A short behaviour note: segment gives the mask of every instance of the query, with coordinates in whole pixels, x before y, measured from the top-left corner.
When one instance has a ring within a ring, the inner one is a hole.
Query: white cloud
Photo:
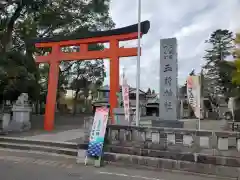
[[[240,15],[240,0],[203,0],[199,1],[185,0],[142,0],[142,20],[150,20],[151,26],[149,33],[143,37],[141,42],[142,46],[141,67],[141,88],[145,89],[149,87],[158,90],[159,82],[159,64],[160,58],[159,47],[161,38],[177,37],[178,41],[179,67],[179,83],[183,84],[188,73],[194,68],[198,70],[203,62],[202,58],[204,54],[204,50],[205,46],[204,42],[214,30],[221,28],[228,29],[235,32],[240,29],[240,23],[239,19]],[[116,28],[122,27],[137,23],[137,0],[112,0],[110,10],[111,8],[111,16],[116,24]],[[130,58],[121,58],[121,68],[125,67],[128,80],[131,85],[135,87],[136,77],[136,57]],[[129,47],[137,46],[137,42],[133,41],[122,45]],[[108,62],[106,62],[106,68],[109,70]],[[109,84],[109,76],[105,82]]]

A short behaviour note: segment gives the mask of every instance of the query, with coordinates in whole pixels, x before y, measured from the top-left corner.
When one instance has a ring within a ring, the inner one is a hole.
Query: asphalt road
[[[9,180],[27,180],[25,179],[34,180],[95,180],[178,180],[182,179],[187,180],[221,180],[221,178],[213,177],[206,177],[194,175],[189,175],[180,173],[172,172],[157,171],[143,170],[145,169],[139,170],[131,168],[125,168],[109,166],[104,167],[100,168],[88,167],[81,165],[77,165],[74,159],[47,156],[42,154],[37,155],[26,153],[14,152],[8,151],[4,151],[0,150],[0,179]],[[230,180],[227,178],[223,180]]]

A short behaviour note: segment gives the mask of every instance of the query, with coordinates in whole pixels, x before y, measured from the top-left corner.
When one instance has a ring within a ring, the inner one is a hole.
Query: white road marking
[[[165,180],[163,179],[153,178],[140,176],[135,175],[137,176],[133,175],[121,174],[117,173],[103,172],[101,171],[97,173],[101,174],[108,175],[116,176],[127,177],[139,179],[150,180]]]
[[[131,176],[132,178],[136,178],[148,180],[165,180],[163,179],[151,178],[147,177],[137,176]]]

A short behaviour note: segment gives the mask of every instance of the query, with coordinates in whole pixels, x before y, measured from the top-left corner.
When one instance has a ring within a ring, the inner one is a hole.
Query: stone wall
[[[157,170],[164,169],[186,171],[192,173],[197,173],[214,175],[223,177],[240,178],[240,133],[223,131],[224,132],[216,131],[211,131],[183,129],[161,128],[154,128],[130,126],[108,125],[104,149],[104,158],[105,162],[118,165],[131,166],[154,169]],[[86,140],[90,130],[91,121],[89,121],[84,123],[86,128]]]
[[[134,127],[109,125],[107,132],[107,137],[105,149],[105,159],[107,162],[138,166],[142,166],[150,168],[183,170],[189,172],[209,174],[230,177],[240,177],[240,133],[232,132],[201,131],[195,130],[160,128]]]
[[[177,148],[182,151],[195,152],[203,152],[208,154],[211,152],[215,154],[222,155],[226,154],[228,156],[240,156],[240,132],[232,132],[224,131],[220,132],[216,131],[194,130],[185,129],[169,128],[157,128],[141,127],[129,126],[109,125],[107,137],[109,146],[113,145],[116,146],[118,145],[126,147],[130,146],[133,147],[137,144],[137,147],[152,149],[172,150]]]

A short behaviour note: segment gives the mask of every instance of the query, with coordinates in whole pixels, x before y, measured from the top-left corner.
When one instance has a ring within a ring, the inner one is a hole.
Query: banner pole
[[[141,69],[140,64],[140,55],[141,51],[140,53],[141,47],[141,0],[138,0],[138,41],[137,45],[138,43],[137,60],[137,68],[136,72],[137,70],[136,79],[136,126],[139,126],[140,124],[140,102],[139,97],[140,91],[139,93],[140,85],[140,78],[141,72],[140,74]]]
[[[200,100],[199,105],[199,121],[198,130],[202,129],[201,128],[201,90],[202,86],[201,81],[201,75],[200,73],[199,80],[199,84],[200,88],[198,89],[200,89],[199,96],[200,97],[199,100]]]

